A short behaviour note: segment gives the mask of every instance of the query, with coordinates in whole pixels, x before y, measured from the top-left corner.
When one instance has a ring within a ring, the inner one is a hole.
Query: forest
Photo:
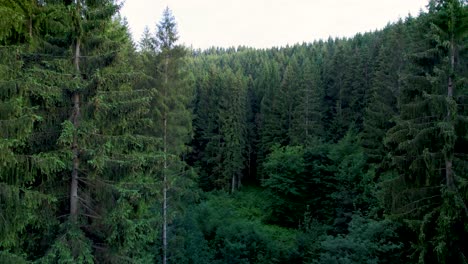
[[[464,0],[430,0],[417,17],[408,16],[373,32],[357,33],[353,38],[332,38],[289,46],[260,49],[245,47],[194,49],[180,45],[176,19],[168,7],[154,29],[147,28],[138,43],[133,42],[126,20],[118,13],[122,3],[112,0],[0,0],[0,263],[207,263],[340,263],[468,263],[468,2]]]

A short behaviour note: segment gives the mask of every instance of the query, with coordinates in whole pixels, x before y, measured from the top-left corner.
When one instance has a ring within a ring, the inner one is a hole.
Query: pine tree
[[[417,50],[413,56],[414,62],[412,72],[417,74],[408,76],[400,98],[400,113],[395,126],[388,132],[387,143],[394,149],[391,156],[393,163],[404,178],[405,188],[394,196],[394,203],[398,206],[395,211],[407,214],[420,220],[418,249],[420,262],[436,258],[442,263],[460,262],[464,257],[458,253],[467,250],[456,234],[465,233],[462,226],[468,216],[468,210],[466,204],[466,169],[467,161],[463,150],[458,150],[457,145],[465,145],[466,115],[464,108],[459,106],[464,90],[466,70],[459,52],[466,48],[466,36],[467,7],[464,1],[449,0],[451,1],[430,1],[429,6],[429,13],[420,20],[419,30],[424,27],[429,27],[430,31],[424,37],[418,36],[423,41],[415,42],[424,45],[414,46]],[[429,229],[436,229],[436,233],[428,233]]]
[[[157,45],[155,37],[151,34],[149,27],[145,27],[139,43],[139,46],[142,52],[145,53],[151,53],[156,51],[156,47]]]
[[[1,57],[0,68],[1,104],[0,130],[2,135],[0,142],[2,170],[0,174],[1,198],[8,206],[2,209],[2,237],[6,238],[0,245],[0,250],[6,252],[7,259],[0,259],[9,263],[8,252],[31,259],[38,258],[48,247],[39,241],[45,237],[52,236],[57,225],[56,214],[61,194],[57,189],[60,181],[58,176],[66,167],[66,156],[58,150],[55,142],[59,135],[59,131],[64,108],[59,108],[64,104],[60,85],[69,80],[68,75],[61,73],[65,68],[66,54],[63,49],[55,45],[57,40],[63,40],[63,34],[55,29],[71,21],[66,17],[55,13],[64,9],[56,5],[42,6],[35,1],[3,2],[1,9],[6,12],[4,17],[7,29],[1,32],[0,38],[4,45],[0,47]],[[47,36],[43,33],[46,25],[55,31]],[[43,20],[32,19],[43,15]]]
[[[278,108],[275,110],[280,119],[276,120],[278,128],[281,131],[280,138],[279,144],[286,145],[290,144],[291,140],[290,133],[293,128],[293,118],[295,110],[297,106],[296,99],[299,95],[298,93],[301,87],[300,78],[300,70],[298,61],[298,57],[292,57],[288,63],[285,69],[279,90],[276,92],[278,95]]]
[[[241,186],[242,176],[247,160],[247,81],[240,72],[235,73],[229,68],[221,70],[216,67],[212,67],[205,77],[197,94],[197,105],[195,111],[197,117],[194,121],[195,131],[195,141],[199,147],[196,166],[200,168],[200,183],[202,188],[209,190],[214,188],[219,189],[229,189],[233,192]]]
[[[349,95],[349,120],[353,122],[358,130],[361,130],[363,121],[364,111],[367,105],[367,100],[369,96],[372,79],[373,65],[372,52],[370,46],[372,46],[375,38],[370,36],[370,34],[357,34],[352,41],[350,61],[350,68],[348,71],[348,81],[347,88],[344,93]]]
[[[291,142],[292,144],[308,146],[315,140],[323,137],[324,132],[322,123],[323,95],[322,86],[320,82],[320,75],[318,66],[316,61],[306,59],[302,66],[302,81],[295,97],[296,98],[296,106],[294,110],[290,133]]]
[[[27,145],[34,132],[34,126],[41,118],[30,103],[28,99],[29,90],[26,84],[21,81],[23,75],[22,68],[24,62],[20,59],[23,48],[18,46],[1,46],[0,51],[0,159],[1,168],[0,173],[0,210],[2,216],[0,222],[0,251],[5,251],[13,257],[22,255],[22,245],[26,228],[31,225],[36,225],[39,229],[47,225],[39,212],[40,207],[55,202],[55,197],[40,191],[35,183],[41,176],[41,168],[53,170],[53,166],[39,166],[40,155],[30,155],[27,150]],[[0,257],[0,262],[11,262],[8,255]]]
[[[51,1],[47,5],[39,6],[36,17],[44,16],[28,34],[30,43],[23,53],[15,55],[23,61],[19,71],[26,94],[22,91],[25,105],[34,111],[32,118],[36,120],[31,135],[26,142],[21,143],[21,155],[29,166],[16,166],[29,170],[27,184],[20,187],[45,195],[35,197],[35,203],[45,208],[39,216],[43,219],[41,224],[36,216],[29,218],[30,224],[28,235],[36,239],[21,245],[29,259],[34,260],[46,254],[40,261],[47,262],[76,261],[87,263],[96,261],[107,261],[121,254],[138,259],[148,257],[143,249],[148,241],[147,234],[153,225],[145,207],[146,202],[154,195],[143,187],[153,183],[145,181],[146,172],[152,168],[156,154],[153,154],[154,139],[136,135],[142,126],[146,126],[145,120],[140,118],[148,109],[148,98],[133,90],[133,81],[136,77],[129,68],[129,52],[133,49],[127,30],[117,18],[112,18],[118,7],[111,1],[78,1],[74,3]],[[142,208],[138,214],[128,213],[130,208]],[[122,185],[129,179],[134,179],[133,185]],[[135,203],[135,198],[141,195],[146,197]],[[128,234],[121,238],[119,233],[123,230]],[[100,38],[97,32],[104,34],[105,38]],[[47,245],[36,241],[48,241]],[[68,204],[63,198],[68,197]],[[146,145],[146,150],[140,147]]]
[[[327,112],[328,124],[330,130],[329,137],[330,138],[336,141],[340,139],[344,135],[347,130],[348,122],[352,121],[348,111],[349,107],[349,100],[350,94],[346,93],[348,82],[347,83],[349,74],[347,70],[350,69],[349,64],[349,45],[345,41],[334,41],[335,46],[332,54],[329,55],[330,61],[326,64],[324,76],[325,80],[324,79],[326,98],[326,102],[328,110]]]
[[[378,50],[377,65],[370,93],[370,102],[366,109],[361,137],[363,146],[370,162],[380,164],[384,159],[387,153],[383,140],[387,131],[394,126],[393,117],[397,115],[398,111],[397,106],[397,98],[400,93],[403,77],[408,65],[406,58],[406,47],[409,41],[405,28],[405,24],[401,20],[397,23],[388,27],[383,31],[384,35],[381,46]]]
[[[220,116],[220,120],[222,123],[222,132],[224,136],[226,149],[224,152],[225,155],[223,167],[225,171],[223,174],[230,176],[231,182],[231,193],[241,187],[242,174],[246,165],[247,135],[247,80],[239,73],[235,74],[228,71],[226,77],[227,82],[230,87],[225,87],[230,91],[230,95],[223,97],[223,108],[227,109]]]
[[[258,161],[259,165],[258,174],[262,179],[264,177],[261,164],[270,152],[272,146],[276,143],[284,143],[285,134],[287,133],[282,125],[282,121],[280,119],[280,111],[279,107],[280,103],[279,89],[280,83],[280,77],[279,66],[275,61],[271,61],[263,67],[264,71],[263,75],[265,79],[263,84],[260,84],[264,93],[260,103],[259,140],[259,146]]]
[[[185,48],[176,44],[179,37],[177,31],[177,25],[170,9],[166,8],[163,13],[162,20],[158,23],[155,37],[144,36],[142,43],[147,43],[143,50],[143,55],[147,56],[145,70],[152,79],[149,84],[156,94],[152,102],[152,118],[157,125],[153,134],[162,139],[162,145],[163,163],[160,171],[162,179],[162,215],[163,219],[162,228],[162,262],[167,264],[170,246],[170,241],[168,228],[177,210],[177,197],[183,197],[187,183],[190,186],[191,179],[187,178],[188,174],[185,162],[181,159],[188,152],[187,145],[192,133],[192,114],[189,108],[192,98],[191,80],[184,66],[186,52]],[[150,45],[154,43],[154,48]],[[171,204],[167,203],[171,199]]]

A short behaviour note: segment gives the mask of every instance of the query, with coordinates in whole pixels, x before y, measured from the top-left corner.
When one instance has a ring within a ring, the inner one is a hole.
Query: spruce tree
[[[22,244],[2,246],[2,250],[25,256],[32,261],[38,258],[43,262],[77,261],[82,263],[109,261],[119,255],[140,259],[147,259],[148,232],[154,224],[148,215],[147,202],[155,194],[143,187],[154,184],[144,175],[153,168],[157,155],[153,148],[155,142],[154,138],[139,136],[136,132],[149,124],[142,117],[148,110],[149,98],[133,90],[133,80],[138,77],[129,68],[132,47],[127,30],[114,15],[118,7],[111,1],[82,1],[72,2],[51,1],[44,5],[35,5],[31,16],[17,15],[22,18],[33,17],[33,24],[21,23],[28,30],[8,31],[6,43],[14,56],[2,56],[11,69],[15,69],[15,76],[7,71],[6,80],[12,81],[2,102],[12,100],[17,104],[11,112],[5,112],[5,119],[11,120],[21,117],[22,126],[15,129],[11,136],[13,144],[6,145],[5,153],[12,153],[7,161],[12,163],[1,170],[5,177],[13,179],[20,173],[23,179],[14,183],[5,180],[11,199],[25,197],[22,208],[12,206],[30,216],[9,230],[9,237],[22,235]],[[10,223],[18,214],[8,213],[6,220]],[[139,213],[130,213],[129,208],[140,208]],[[36,206],[41,206],[43,210],[33,210]],[[135,202],[138,196],[146,197]],[[121,237],[122,229],[126,234]]]
[[[279,88],[281,80],[278,63],[273,61],[265,63],[267,64],[263,67],[264,71],[263,76],[265,76],[264,83],[262,84],[264,93],[260,103],[259,140],[259,148],[258,159],[259,165],[258,170],[258,174],[262,179],[264,176],[262,170],[262,165],[261,165],[267,156],[271,151],[272,146],[276,143],[280,144],[284,142],[285,134],[287,133],[282,125],[282,121],[279,119],[281,113],[279,107],[280,103]]]
[[[64,33],[56,30],[70,21],[66,16],[56,13],[65,10],[59,5],[42,5],[33,0],[2,3],[1,10],[7,12],[2,17],[5,28],[0,35],[0,40],[5,45],[0,47],[0,55],[1,95],[0,100],[1,162],[0,179],[2,207],[2,225],[1,236],[7,238],[0,244],[0,250],[5,252],[0,261],[11,262],[8,258],[11,254],[29,259],[34,259],[42,255],[49,246],[39,242],[53,236],[59,222],[56,218],[59,209],[61,193],[59,176],[66,168],[66,155],[58,149],[56,145],[65,108],[61,85],[69,80],[69,75],[64,74],[67,53],[57,43],[64,40]],[[45,30],[51,30],[52,34],[44,35]],[[34,19],[41,16],[41,20]]]
[[[361,137],[363,146],[370,162],[380,164],[384,159],[388,151],[384,145],[384,138],[387,131],[394,126],[393,118],[398,114],[397,104],[397,98],[400,93],[404,74],[407,70],[408,64],[406,51],[409,40],[404,22],[400,20],[399,22],[384,29],[384,34],[381,46],[378,48],[377,65],[369,94],[370,94],[369,105],[366,107]]]
[[[301,74],[299,66],[298,58],[295,56],[290,59],[285,69],[279,90],[276,92],[278,96],[278,106],[276,110],[279,118],[280,119],[276,120],[278,128],[281,132],[279,141],[274,143],[285,145],[291,144],[291,140],[290,133],[293,128],[293,119],[295,110],[297,106],[296,100],[299,96],[299,92],[301,88],[300,78]]]
[[[351,121],[350,111],[348,111],[349,107],[349,100],[350,94],[346,93],[348,82],[349,59],[347,56],[349,53],[349,44],[342,40],[338,40],[334,42],[333,53],[329,55],[329,60],[324,70],[325,86],[326,102],[328,110],[327,112],[328,126],[330,131],[328,139],[329,138],[337,142],[345,133],[349,124],[347,122]]]
[[[412,74],[408,76],[400,97],[400,113],[395,126],[388,133],[387,144],[394,149],[391,153],[392,162],[402,176],[405,184],[403,189],[393,195],[394,212],[403,214],[420,220],[418,250],[420,262],[436,258],[442,263],[460,262],[465,257],[458,253],[467,250],[458,234],[466,234],[464,227],[468,214],[465,187],[467,180],[465,176],[467,163],[465,150],[459,149],[457,145],[466,145],[466,109],[459,104],[464,97],[466,69],[461,56],[462,50],[466,49],[466,24],[468,12],[465,1],[449,0],[447,1],[430,1],[429,6],[429,13],[419,20],[420,24],[416,30],[431,28],[424,36],[416,35],[419,39],[414,41],[419,45],[413,55]],[[436,232],[430,233],[433,228]]]
[[[242,174],[247,161],[247,90],[247,80],[242,76],[240,72],[235,73],[229,68],[222,70],[213,66],[205,77],[202,85],[197,94],[197,104],[195,113],[197,117],[194,122],[195,128],[195,140],[200,146],[198,157],[198,161],[195,165],[200,168],[200,183],[202,188],[207,189],[225,189],[234,191],[241,186]]]
[[[322,86],[320,82],[319,64],[314,60],[306,58],[302,66],[302,70],[300,86],[294,97],[296,100],[296,104],[293,115],[291,128],[289,133],[292,144],[308,146],[316,140],[324,136],[322,120],[323,102],[323,93]]]
[[[192,133],[192,114],[189,108],[193,95],[191,79],[186,69],[186,62],[185,57],[187,52],[184,47],[177,45],[178,36],[177,25],[170,9],[166,8],[160,21],[157,25],[156,34],[151,37],[149,31],[145,31],[141,44],[141,66],[148,78],[140,83],[146,90],[150,91],[153,96],[150,103],[151,109],[149,116],[154,125],[147,133],[161,139],[161,144],[157,150],[162,154],[162,161],[158,166],[159,170],[156,174],[162,195],[161,200],[162,217],[161,236],[162,262],[166,264],[171,253],[171,243],[175,238],[174,236],[171,240],[169,227],[182,203],[178,200],[183,198],[192,181],[189,171],[185,163],[184,158],[188,151],[187,145]]]

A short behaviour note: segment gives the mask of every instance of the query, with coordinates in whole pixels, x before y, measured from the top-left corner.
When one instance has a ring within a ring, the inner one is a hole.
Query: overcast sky
[[[160,19],[163,11],[166,6],[170,8],[177,21],[180,38],[180,42],[186,45],[204,49],[212,46],[227,47],[242,45],[259,48],[265,48],[312,41],[331,37],[350,37],[359,32],[365,32],[383,28],[387,23],[396,21],[400,18],[404,18],[410,13],[416,17],[421,9],[425,10],[426,0],[126,0],[121,12],[123,16],[127,17],[134,39],[137,43],[146,25],[152,30]]]

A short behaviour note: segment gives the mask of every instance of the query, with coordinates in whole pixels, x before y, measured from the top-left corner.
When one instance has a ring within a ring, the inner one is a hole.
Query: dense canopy
[[[192,50],[179,45],[176,19],[168,7],[154,29],[146,29],[137,46],[132,41],[125,20],[119,16],[119,2],[112,0],[41,1],[31,0],[0,0],[0,263],[468,263],[468,6],[466,0],[429,0],[427,12],[390,24],[382,30],[357,34],[352,38],[338,38],[263,50],[245,47]]]

